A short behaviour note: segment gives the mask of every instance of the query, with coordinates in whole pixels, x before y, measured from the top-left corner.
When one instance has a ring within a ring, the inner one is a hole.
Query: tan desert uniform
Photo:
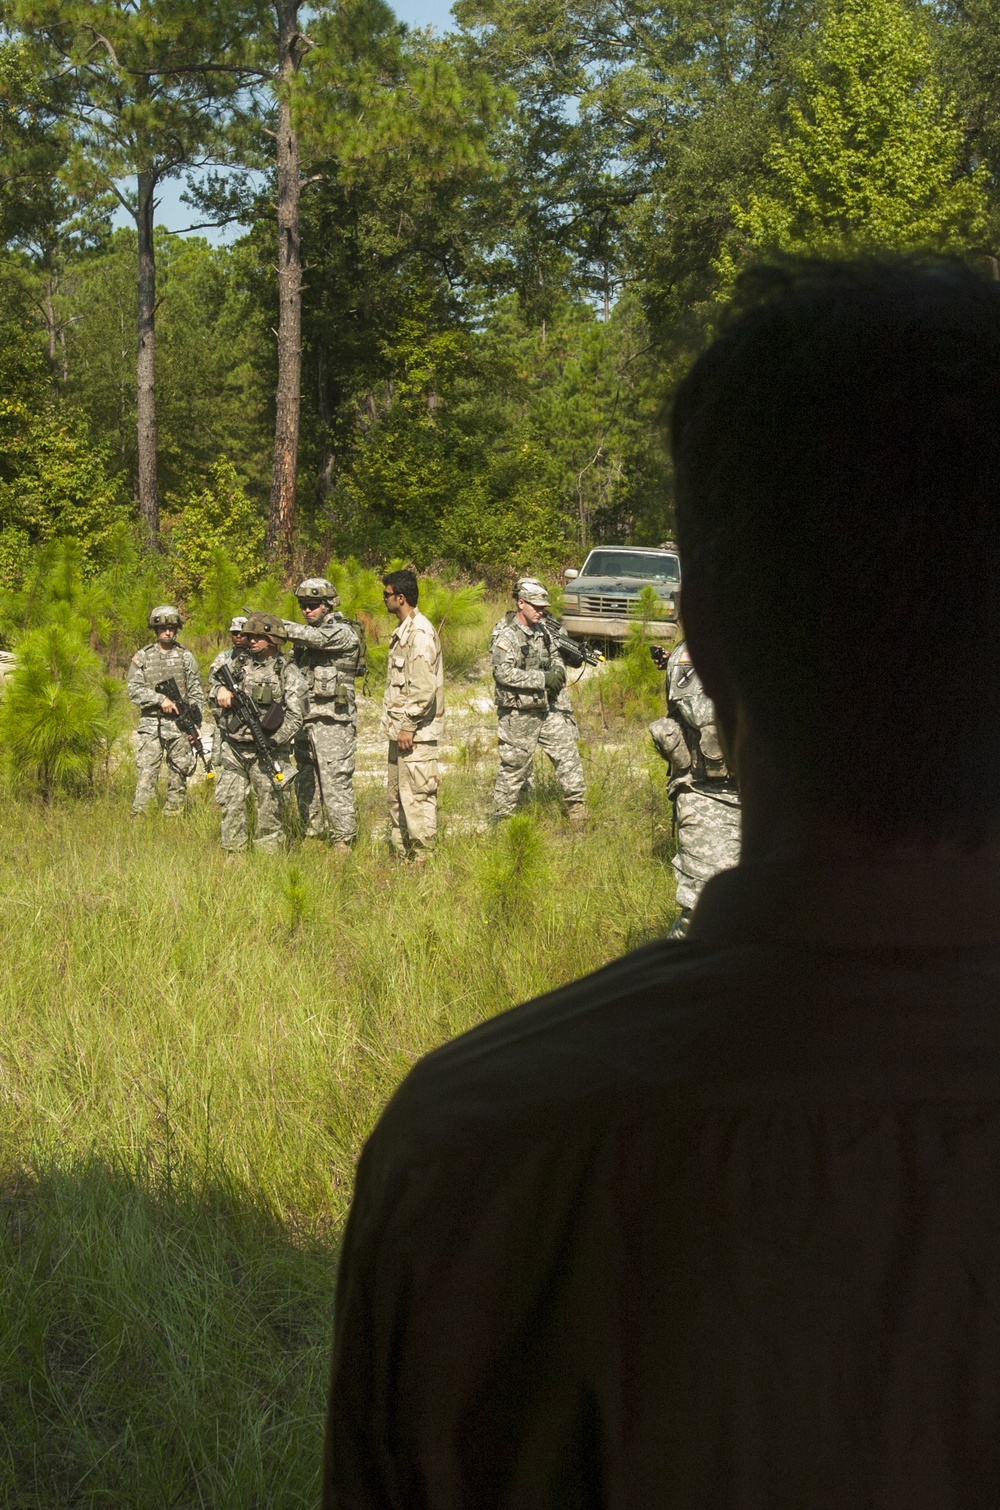
[[[428,619],[416,610],[394,630],[390,642],[381,727],[389,737],[387,797],[392,846],[398,855],[433,848],[436,835],[436,797],[439,783],[438,743],[443,733],[444,711],[444,676],[439,637]],[[413,751],[401,754],[397,743],[399,732],[413,730]]]

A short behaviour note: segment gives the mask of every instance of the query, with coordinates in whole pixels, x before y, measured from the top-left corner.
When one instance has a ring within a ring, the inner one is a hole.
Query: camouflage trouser
[[[583,805],[586,793],[584,773],[577,745],[578,729],[572,714],[557,710],[537,711],[508,710],[500,713],[498,725],[500,766],[494,790],[494,818],[507,817],[514,813],[521,792],[531,778],[536,747],[542,749],[553,763],[557,780],[567,803],[570,807]]]
[[[145,811],[156,802],[158,782],[162,759],[167,759],[167,790],[164,812],[177,814],[183,810],[187,780],[194,770],[196,763],[194,752],[186,736],[175,731],[164,721],[160,729],[144,730],[140,727],[136,756],[138,779],[131,811],[135,814]]]
[[[721,870],[736,866],[739,862],[741,817],[738,796],[732,792],[707,792],[703,789],[681,788],[676,794],[677,852],[673,863],[677,879],[676,900],[683,910],[694,906],[706,881]]]
[[[237,852],[247,846],[249,833],[248,814],[250,792],[256,800],[255,848],[272,852],[282,847],[284,839],[281,810],[281,797],[263,770],[252,746],[248,743],[246,755],[241,751],[237,756],[228,740],[222,740],[214,797],[222,812],[221,837],[222,849]],[[280,749],[273,752],[281,764],[288,784],[291,769],[286,750]]]
[[[404,857],[414,851],[426,851],[434,848],[436,837],[437,794],[439,783],[438,751],[437,742],[417,743],[411,752],[400,754],[397,743],[390,741],[388,749],[387,803],[390,827],[390,841],[396,854]]]
[[[295,741],[294,748],[297,770],[297,798],[304,834],[309,837],[331,837],[334,841],[351,842],[356,837],[357,823],[353,784],[356,761],[356,728],[352,722],[315,719],[308,722]]]

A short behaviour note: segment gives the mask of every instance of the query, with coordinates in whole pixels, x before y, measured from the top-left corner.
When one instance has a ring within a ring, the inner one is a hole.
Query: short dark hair
[[[1000,821],[1000,287],[957,260],[874,259],[856,262],[802,262],[757,269],[745,278],[734,314],[679,387],[673,417],[679,539],[685,573],[711,619],[732,685],[766,730],[798,796],[885,839],[952,834],[973,842]]]
[[[415,607],[418,602],[419,590],[417,577],[413,571],[406,569],[401,569],[386,574],[382,579],[384,586],[389,587],[396,595],[402,595],[408,604]]]

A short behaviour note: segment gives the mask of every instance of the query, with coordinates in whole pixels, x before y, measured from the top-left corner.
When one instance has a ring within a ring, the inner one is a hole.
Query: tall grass
[[[491,726],[452,685],[453,736],[467,756],[448,764],[441,787],[441,849],[419,874],[390,859],[382,837],[382,786],[360,783],[361,843],[346,859],[316,846],[226,863],[219,850],[217,813],[202,786],[184,822],[129,822],[130,771],[87,800],[36,805],[9,795],[0,840],[0,921],[5,967],[0,980],[0,1279],[7,1297],[0,1329],[0,1502],[20,1506],[302,1506],[315,1503],[336,1251],[360,1147],[394,1088],[421,1053],[500,1010],[586,972],[669,925],[674,912],[662,775],[639,733],[614,746],[584,709],[594,815],[589,831],[570,832],[560,817],[550,775],[540,766],[532,806],[495,835],[482,832],[496,763]]]

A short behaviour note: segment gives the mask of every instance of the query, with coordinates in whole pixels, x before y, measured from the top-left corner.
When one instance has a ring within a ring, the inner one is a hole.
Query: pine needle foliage
[[[223,546],[214,546],[199,591],[192,600],[189,622],[190,632],[197,635],[225,635],[234,615],[239,613],[243,595],[237,567]]]
[[[488,917],[510,919],[523,916],[528,908],[538,906],[544,898],[550,875],[550,867],[544,838],[530,814],[516,814],[499,825],[494,834],[492,842],[483,854],[479,867],[479,887],[485,913]]]
[[[52,622],[22,636],[17,645],[17,661],[0,703],[0,742],[10,774],[17,784],[33,787],[45,798],[91,784],[98,763],[113,738],[114,700],[102,684],[102,669],[98,657],[85,645],[79,633],[69,626]]]
[[[423,577],[420,581],[420,609],[442,635],[447,630],[457,630],[478,626],[483,620],[484,585],[478,584],[454,587],[434,577]]]
[[[366,630],[377,642],[383,636],[386,619],[382,594],[383,588],[381,574],[372,568],[362,566],[355,556],[342,561],[334,558],[329,561],[324,574],[336,587],[340,600],[341,611],[349,618],[357,619],[364,623]]]

